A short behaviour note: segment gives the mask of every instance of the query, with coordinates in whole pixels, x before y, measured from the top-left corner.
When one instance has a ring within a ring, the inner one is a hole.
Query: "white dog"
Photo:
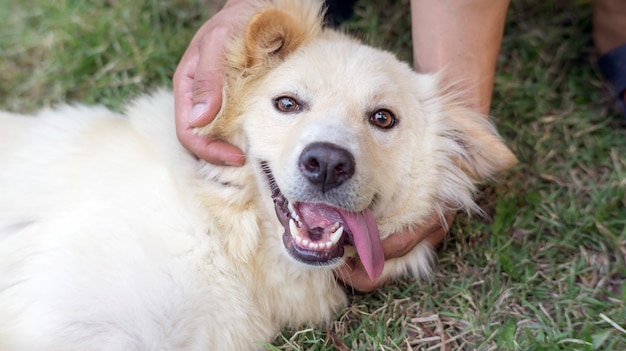
[[[209,133],[242,147],[248,158],[244,168],[217,167],[194,159],[175,139],[172,94],[162,91],[132,102],[121,116],[102,107],[65,107],[43,111],[31,117],[0,113],[0,351],[53,350],[249,350],[271,340],[282,327],[329,320],[346,302],[345,290],[334,280],[333,270],[341,267],[349,257],[358,256],[372,279],[412,272],[417,275],[429,272],[430,248],[423,243],[402,259],[383,261],[380,239],[424,221],[432,213],[459,209],[474,210],[474,184],[511,166],[516,160],[485,118],[453,103],[440,89],[436,76],[417,74],[390,54],[363,45],[341,33],[321,27],[320,4],[314,1],[279,0],[264,5],[252,15],[242,38],[234,39],[229,49],[223,107],[216,120],[199,133]]]

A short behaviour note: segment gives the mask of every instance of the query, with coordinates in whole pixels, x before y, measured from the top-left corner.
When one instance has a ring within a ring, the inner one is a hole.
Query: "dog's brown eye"
[[[382,109],[376,111],[370,116],[369,121],[372,125],[382,129],[389,129],[393,127],[396,123],[396,119],[393,113],[386,109]]]
[[[300,106],[298,102],[293,98],[288,96],[282,96],[275,99],[275,105],[278,110],[282,112],[295,112],[299,111],[301,107]]]

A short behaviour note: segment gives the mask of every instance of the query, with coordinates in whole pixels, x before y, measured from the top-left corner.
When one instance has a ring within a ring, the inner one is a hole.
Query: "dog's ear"
[[[485,117],[461,107],[458,107],[448,112],[451,131],[447,136],[453,139],[463,150],[462,154],[457,156],[455,160],[458,166],[475,182],[479,182],[486,179],[489,179],[501,172],[508,169],[517,163],[517,159],[505,144],[497,133],[494,127]]]
[[[293,2],[286,2],[280,6],[266,8],[259,11],[252,17],[245,31],[244,38],[244,46],[246,61],[244,65],[247,69],[270,66],[275,62],[279,62],[320,31],[322,27],[321,22],[322,16],[319,6],[311,6],[317,2],[309,1],[295,7]]]
[[[242,142],[237,142],[235,135],[238,127],[234,122],[237,118],[223,118],[231,116],[239,116],[247,91],[248,84],[263,73],[269,71],[296,49],[316,36],[322,31],[323,14],[321,1],[273,0],[264,4],[251,17],[249,21],[242,31],[243,37],[234,38],[229,42],[226,54],[226,77],[224,85],[222,107],[215,119],[209,125],[195,129],[197,133],[204,135],[213,135],[215,138],[228,141],[242,147]]]

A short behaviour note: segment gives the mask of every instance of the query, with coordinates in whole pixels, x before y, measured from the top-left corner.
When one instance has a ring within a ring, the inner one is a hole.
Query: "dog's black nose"
[[[301,154],[299,160],[300,169],[304,176],[313,184],[320,187],[323,193],[338,186],[354,175],[355,167],[354,157],[350,152],[338,146],[331,143],[320,142],[311,144],[306,147]]]

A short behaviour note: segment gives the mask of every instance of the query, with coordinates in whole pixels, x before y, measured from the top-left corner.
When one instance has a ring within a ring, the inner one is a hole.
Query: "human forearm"
[[[496,61],[502,37],[506,13],[509,0],[411,0],[413,47],[415,69],[419,72],[431,73],[444,69],[444,84],[455,84],[460,90],[467,105],[483,113],[488,114],[492,95]]]

